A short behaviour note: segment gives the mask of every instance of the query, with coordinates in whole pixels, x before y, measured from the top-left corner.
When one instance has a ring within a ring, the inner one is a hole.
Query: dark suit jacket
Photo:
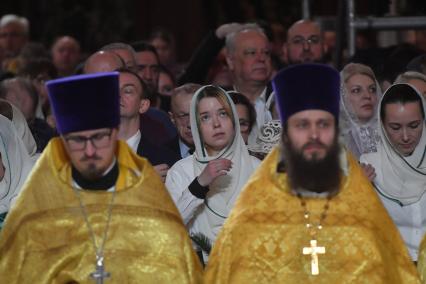
[[[171,167],[174,163],[180,159],[180,155],[171,150],[167,146],[152,143],[150,139],[142,132],[141,133],[141,139],[138,146],[137,150],[137,154],[148,159],[148,160],[153,166],[165,163]]]

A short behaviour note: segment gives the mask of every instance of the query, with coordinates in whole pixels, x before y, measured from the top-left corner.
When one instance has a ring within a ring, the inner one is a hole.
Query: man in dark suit
[[[201,86],[201,85],[191,83],[187,83],[173,90],[171,98],[171,110],[169,113],[171,119],[177,129],[178,134],[171,140],[165,144],[178,155],[180,159],[184,158],[188,156],[193,153],[194,144],[191,132],[189,116],[191,100],[194,94]]]
[[[120,119],[119,138],[126,141],[131,148],[139,155],[148,159],[162,178],[164,182],[168,169],[179,159],[178,155],[166,147],[159,144],[154,144],[151,138],[147,136],[145,131],[139,130],[144,127],[141,123],[140,115],[148,110],[150,104],[149,100],[146,96],[147,90],[147,86],[139,76],[133,71],[129,69],[124,68],[116,70],[121,73],[119,79],[120,87]]]

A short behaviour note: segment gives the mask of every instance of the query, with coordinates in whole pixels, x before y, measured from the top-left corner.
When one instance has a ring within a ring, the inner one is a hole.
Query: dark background
[[[122,0],[118,1],[108,0],[4,0],[0,2],[0,16],[9,13],[13,13],[27,17],[30,22],[31,40],[43,42],[48,48],[56,36],[67,34],[74,36],[81,42],[83,50],[88,53],[95,51],[104,44],[117,41],[131,42],[137,40],[146,39],[152,29],[159,26],[166,28],[173,32],[176,38],[178,59],[184,61],[189,58],[193,50],[208,31],[214,29],[221,24],[229,22],[242,22],[263,19],[270,23],[280,23],[286,28],[293,22],[301,18],[301,0],[242,0],[238,1],[228,0]],[[355,0],[357,15],[382,15],[388,12],[388,0]],[[426,0],[399,0],[397,4],[400,15],[426,15]],[[337,12],[337,6],[338,0],[312,0],[311,4],[312,16],[335,16]]]

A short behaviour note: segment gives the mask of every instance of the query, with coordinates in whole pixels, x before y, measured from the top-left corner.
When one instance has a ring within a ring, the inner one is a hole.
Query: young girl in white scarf
[[[234,104],[227,93],[219,87],[208,85],[199,89],[192,98],[190,112],[191,129],[194,140],[195,148],[194,154],[177,162],[168,172],[166,180],[166,186],[176,204],[191,235],[203,235],[212,243],[215,239],[223,224],[230,212],[243,186],[260,162],[257,158],[250,156],[240,133],[239,121]]]

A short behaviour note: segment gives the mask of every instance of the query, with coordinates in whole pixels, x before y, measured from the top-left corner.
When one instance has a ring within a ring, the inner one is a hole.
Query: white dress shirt
[[[136,154],[138,146],[140,142],[141,137],[141,133],[139,129],[135,134],[128,139],[126,141],[129,147],[130,147]]]
[[[403,206],[398,201],[389,199],[380,193],[380,189],[378,189],[379,196],[392,219],[398,228],[413,261],[417,261],[418,255],[418,250],[423,237],[426,232],[426,193],[418,202]]]

